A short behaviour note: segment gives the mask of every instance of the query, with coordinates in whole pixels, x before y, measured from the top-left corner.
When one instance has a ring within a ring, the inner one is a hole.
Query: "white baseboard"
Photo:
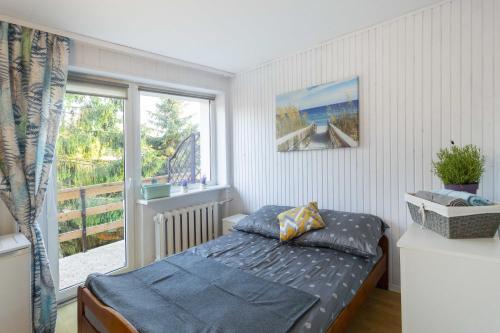
[[[401,292],[401,288],[400,285],[391,283],[389,283],[389,290],[395,292],[399,293]]]

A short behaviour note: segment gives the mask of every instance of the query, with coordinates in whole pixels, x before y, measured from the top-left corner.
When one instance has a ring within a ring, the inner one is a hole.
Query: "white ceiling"
[[[122,0],[0,0],[0,14],[48,27],[99,39],[166,56],[231,72],[238,72],[255,66],[267,61],[307,48],[324,41],[440,1],[436,0],[144,0],[140,1]]]

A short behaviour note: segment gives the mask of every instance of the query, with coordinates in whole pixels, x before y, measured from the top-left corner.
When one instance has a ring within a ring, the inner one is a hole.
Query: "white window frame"
[[[209,108],[210,130],[210,173],[211,173],[210,177],[210,181],[208,185],[218,185],[217,155],[217,137],[216,132],[217,134],[216,107],[215,109],[216,104],[215,100],[209,100]]]
[[[217,158],[216,111],[216,100],[217,96],[212,94],[204,94],[182,90],[169,89],[168,87],[160,87],[152,85],[141,85],[135,84],[137,96],[133,95],[138,99],[138,105],[137,112],[139,116],[136,121],[136,127],[135,132],[137,132],[139,136],[139,153],[137,157],[139,161],[141,160],[140,149],[140,116],[141,112],[140,107],[140,92],[142,91],[175,96],[208,100],[209,104],[210,150],[210,180],[208,184],[210,186],[218,185]],[[139,164],[139,174],[140,182],[135,184],[140,188],[142,179],[142,164]],[[140,192],[136,192],[138,196],[137,199],[141,198]],[[131,95],[129,92],[129,99]]]

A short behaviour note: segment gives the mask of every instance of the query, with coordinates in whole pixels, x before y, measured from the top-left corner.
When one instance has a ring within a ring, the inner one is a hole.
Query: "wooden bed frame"
[[[100,302],[87,287],[80,286],[78,289],[77,303],[78,309],[78,333],[100,333],[98,329],[94,327],[86,315],[85,310],[88,309],[109,333],[138,333],[138,331],[118,312]],[[382,257],[372,270],[349,304],[340,313],[335,320],[330,326],[326,333],[340,333],[345,331],[357,312],[375,286],[384,289],[388,289],[388,254],[389,248],[387,236],[383,236],[379,241],[379,245],[383,252]]]

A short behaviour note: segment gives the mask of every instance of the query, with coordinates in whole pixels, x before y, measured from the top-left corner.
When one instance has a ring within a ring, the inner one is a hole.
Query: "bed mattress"
[[[341,311],[350,301],[362,284],[382,255],[382,250],[378,248],[376,257],[368,259],[325,248],[313,247],[305,247],[280,244],[278,240],[264,237],[256,234],[235,231],[230,234],[191,249],[185,252],[213,259],[228,266],[235,267],[259,277],[283,284],[306,292],[321,298],[296,324],[290,332],[325,332]]]
[[[351,300],[383,253],[379,247],[377,257],[368,259],[325,248],[295,246],[282,244],[277,240],[245,232],[235,231],[230,234],[190,249],[175,256],[195,255],[211,259],[223,264],[243,271],[264,279],[304,291],[319,298],[318,302],[303,315],[295,324],[290,331],[294,333],[303,332],[325,332],[342,310]],[[89,320],[93,317],[90,313]]]

